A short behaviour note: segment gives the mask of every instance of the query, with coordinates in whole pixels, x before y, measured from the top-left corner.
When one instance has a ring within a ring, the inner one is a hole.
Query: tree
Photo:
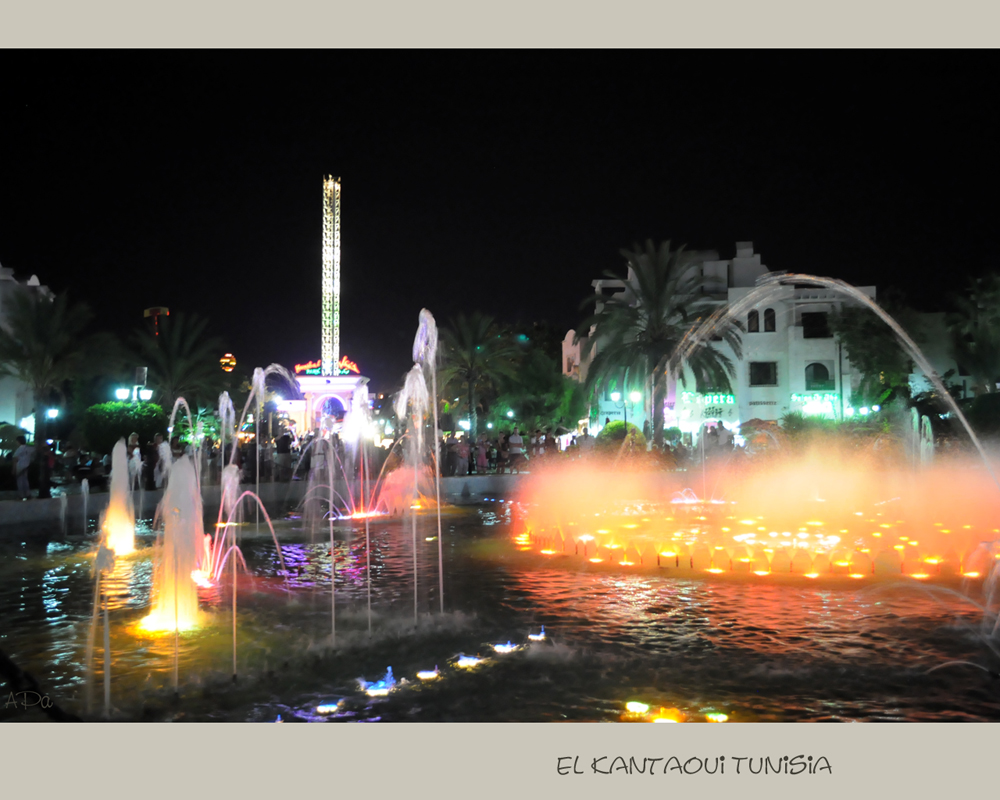
[[[971,281],[965,293],[951,298],[957,310],[948,316],[948,324],[951,336],[951,356],[972,378],[973,385],[981,392],[992,393],[997,391],[997,383],[1000,379],[1000,276],[992,274]]]
[[[116,401],[94,405],[87,409],[83,418],[82,430],[88,446],[93,452],[109,454],[119,439],[128,437],[133,432],[138,433],[142,444],[149,442],[156,433],[166,434],[167,415],[159,405],[147,402],[136,403]]]
[[[450,328],[441,329],[442,351],[442,364],[437,384],[449,395],[464,392],[468,405],[471,438],[475,439],[478,434],[478,401],[485,394],[495,393],[499,381],[503,378],[510,378],[515,375],[518,350],[498,329],[492,318],[477,311],[466,317],[463,313],[450,321]]]
[[[119,354],[118,341],[108,333],[87,333],[87,329],[94,316],[85,303],[72,303],[66,294],[50,297],[25,287],[20,287],[11,294],[6,310],[6,326],[0,330],[0,372],[17,377],[31,388],[33,394],[36,435],[40,435],[39,414],[55,395],[65,399],[66,384],[72,379],[96,374],[113,362]]]
[[[208,321],[195,315],[187,316],[182,313],[161,318],[159,336],[153,336],[147,330],[137,331],[133,338],[134,355],[138,363],[148,367],[147,381],[157,393],[156,399],[164,408],[171,409],[177,397],[184,397],[193,408],[197,404],[214,407],[219,394],[226,388],[228,381],[219,364],[219,355],[225,351],[221,338],[206,335]]]
[[[586,400],[583,389],[579,383],[563,375],[559,368],[559,364],[537,346],[534,339],[529,339],[517,345],[522,351],[515,375],[501,380],[494,407],[499,413],[490,413],[495,425],[506,428],[505,423],[511,421],[503,414],[508,408],[516,411],[516,423],[524,428],[546,430],[562,426],[569,430],[574,429],[578,421],[586,412]]]
[[[593,355],[588,371],[588,388],[591,393],[619,380],[623,391],[632,386],[652,384],[653,432],[655,446],[661,449],[663,442],[664,408],[667,386],[666,364],[691,329],[711,314],[715,306],[705,294],[705,281],[682,247],[672,252],[669,240],[657,247],[648,239],[644,249],[622,250],[630,269],[624,279],[610,271],[605,275],[624,281],[625,292],[609,298],[595,295],[584,300],[584,307],[592,303],[603,304],[582,325],[576,335],[586,337],[581,355],[584,360]],[[720,352],[707,340],[696,342],[678,377],[683,385],[686,381],[684,366],[693,374],[697,389],[729,392],[735,369],[732,359]],[[742,353],[738,323],[733,323],[717,333],[721,340],[729,345],[738,359]]]
[[[910,398],[909,376],[913,370],[912,361],[889,326],[877,315],[867,308],[848,306],[829,317],[830,330],[842,344],[851,363],[861,373],[861,382],[851,401],[859,405],[886,404],[896,397]],[[920,340],[914,311],[907,304],[901,292],[891,288],[885,292],[879,305],[900,324],[915,341]]]

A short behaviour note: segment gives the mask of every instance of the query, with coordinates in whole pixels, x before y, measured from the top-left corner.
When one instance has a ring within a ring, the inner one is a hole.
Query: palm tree
[[[516,373],[517,348],[499,332],[492,318],[477,311],[466,317],[463,313],[450,321],[451,328],[442,329],[442,365],[439,375],[439,386],[448,391],[465,391],[469,410],[470,435],[474,441],[478,434],[478,400],[485,394],[495,390],[498,381],[504,378],[513,378]]]
[[[159,335],[154,336],[145,330],[135,332],[133,343],[137,363],[148,366],[148,381],[159,393],[157,400],[166,409],[171,409],[177,397],[183,397],[193,406],[198,399],[206,406],[213,406],[218,395],[225,387],[226,377],[219,364],[219,355],[225,351],[221,338],[205,335],[208,321],[195,315],[186,316],[183,312],[161,319]]]
[[[87,334],[86,330],[94,316],[85,303],[71,303],[67,295],[49,296],[25,287],[20,287],[9,295],[9,302],[5,308],[5,325],[0,330],[0,373],[14,376],[29,386],[33,394],[36,437],[41,434],[39,414],[55,393],[65,398],[65,386],[70,379],[95,375],[114,360],[118,353],[118,341],[108,333]]]
[[[951,334],[951,356],[972,378],[975,386],[988,393],[997,391],[996,387],[1000,377],[1000,275],[990,275],[970,282],[966,294],[952,298],[958,310],[949,316],[948,321]]]
[[[585,341],[581,356],[585,360],[593,354],[588,373],[588,388],[592,391],[605,388],[613,381],[620,380],[624,391],[629,386],[652,384],[653,432],[655,445],[662,448],[664,411],[667,383],[666,366],[670,357],[693,326],[710,315],[715,306],[704,292],[705,280],[682,248],[671,252],[669,240],[657,248],[647,239],[645,249],[621,250],[628,263],[628,276],[623,279],[610,271],[606,275],[624,281],[626,291],[608,298],[595,294],[583,304],[600,303],[595,313],[582,324],[576,335]],[[705,340],[696,344],[685,365],[693,374],[698,390],[730,391],[730,378],[736,374],[733,361]],[[717,333],[732,349],[737,359],[742,355],[738,323]],[[686,382],[683,364],[679,374],[682,384]]]

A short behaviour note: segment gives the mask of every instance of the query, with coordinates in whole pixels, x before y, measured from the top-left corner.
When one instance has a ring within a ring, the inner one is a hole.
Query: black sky
[[[736,240],[752,240],[768,267],[904,289],[916,305],[933,311],[964,277],[994,267],[998,112],[993,91],[995,55],[987,52],[478,52],[8,51],[1,53],[0,160],[0,263],[91,303],[104,328],[125,333],[141,323],[142,309],[156,304],[207,315],[244,367],[319,358],[322,177],[329,173],[342,177],[342,350],[386,390],[407,369],[419,310],[427,306],[444,326],[456,311],[480,309],[506,320],[548,320],[564,330],[580,322],[579,303],[606,269],[621,270],[620,248],[649,237],[732,255]]]

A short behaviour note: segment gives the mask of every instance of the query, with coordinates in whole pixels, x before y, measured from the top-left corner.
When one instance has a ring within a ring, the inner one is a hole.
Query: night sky
[[[294,363],[319,358],[322,179],[326,173],[343,178],[341,351],[357,362],[376,388],[390,390],[408,367],[419,310],[427,306],[443,326],[455,312],[481,310],[508,321],[548,320],[563,331],[580,323],[579,303],[606,269],[623,270],[619,249],[650,237],[733,255],[736,240],[751,240],[769,268],[837,277],[860,285],[899,286],[919,308],[935,311],[964,278],[995,267],[998,106],[994,98],[994,55],[988,52],[691,52],[658,52],[254,52],[236,51],[58,52],[4,51],[0,114],[0,264],[91,303],[103,328],[125,334],[142,323],[142,309],[156,305],[207,315],[243,367]]]

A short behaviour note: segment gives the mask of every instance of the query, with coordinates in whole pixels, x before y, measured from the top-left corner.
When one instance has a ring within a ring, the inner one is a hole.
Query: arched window
[[[757,310],[751,310],[748,315],[747,322],[747,332],[759,332],[759,315]]]
[[[775,312],[773,308],[767,308],[764,312],[764,332],[775,332],[776,326]]]
[[[824,364],[818,363],[811,363],[805,368],[806,391],[816,391],[829,390],[835,388],[828,369]]]

